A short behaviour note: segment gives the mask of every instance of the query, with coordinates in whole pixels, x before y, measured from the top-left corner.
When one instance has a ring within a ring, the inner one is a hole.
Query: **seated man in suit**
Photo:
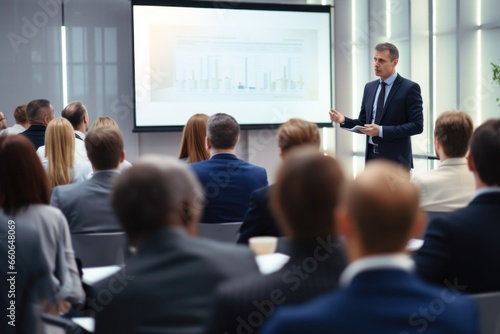
[[[414,263],[404,250],[413,230],[421,228],[425,216],[418,208],[419,195],[417,190],[407,179],[406,173],[400,173],[401,169],[394,163],[379,161],[368,165],[364,172],[358,175],[349,192],[346,210],[338,210],[338,231],[346,237],[348,257],[351,262],[342,274],[340,281],[342,288],[303,305],[280,308],[262,330],[262,334],[297,333],[441,333],[478,333],[477,311],[472,301],[460,295],[459,291],[447,288],[438,288],[422,281],[413,273]]]
[[[270,316],[279,305],[300,303],[337,288],[339,276],[345,265],[345,258],[333,231],[334,213],[341,199],[344,182],[344,178],[339,163],[332,157],[319,153],[316,147],[300,148],[296,151],[288,153],[278,173],[277,182],[272,186],[271,199],[273,209],[286,236],[290,238],[288,254],[290,254],[290,259],[281,269],[268,275],[257,277],[248,277],[223,284],[219,291],[218,299],[208,332],[213,334],[228,333],[255,333],[260,329],[266,318]]]
[[[54,109],[49,100],[41,99],[37,99],[39,100],[34,100],[28,103],[26,109],[26,113],[28,120],[30,124],[29,128],[23,132],[21,134],[27,137],[33,144],[36,150],[41,146],[45,145],[45,134],[47,126],[55,117],[54,113]]]
[[[67,219],[71,233],[88,233],[121,231],[121,227],[111,207],[110,198],[112,186],[119,173],[119,166],[125,157],[123,136],[120,131],[113,127],[102,127],[89,132],[85,139],[85,144],[94,173],[92,178],[81,183],[76,183],[55,187],[52,193],[50,204],[60,209]]]
[[[122,285],[113,277],[98,284],[95,290],[99,302],[100,291],[107,290],[114,294],[96,309],[96,333],[193,333],[202,333],[215,299],[217,286],[224,280],[258,273],[256,262],[250,250],[244,247],[192,237],[197,234],[203,199],[201,187],[192,172],[182,163],[172,158],[153,156],[148,156],[120,175],[114,187],[112,197],[112,205],[127,234],[130,244],[137,249],[136,255],[129,260],[121,273],[123,277]]]
[[[85,134],[88,130],[89,118],[87,109],[83,103],[79,102],[72,102],[65,107],[62,111],[60,116],[66,119],[70,122],[74,130],[75,134],[75,162],[88,162],[88,158],[87,153],[84,142]],[[45,146],[41,146],[37,151],[37,155],[39,156],[42,161],[45,156]]]
[[[218,113],[209,117],[207,124],[206,146],[210,153],[210,159],[188,165],[197,176],[205,191],[205,206],[201,222],[208,223],[242,222],[248,208],[250,196],[253,191],[267,185],[267,174],[264,168],[250,164],[237,158],[235,154],[235,148],[239,140],[240,126],[232,116],[222,113]]]
[[[270,209],[269,196],[269,192],[272,186],[266,186],[256,190],[251,194],[249,207],[240,230],[240,235],[237,243],[247,244],[250,238],[256,236],[274,236],[281,237],[283,234],[279,228],[275,218]],[[279,149],[279,156],[283,159],[287,152],[296,147],[303,145],[313,145],[319,149],[320,143],[320,137],[318,128],[316,124],[297,118],[292,118],[280,126],[277,133],[277,138]]]
[[[476,190],[468,206],[441,217],[437,217],[430,221],[424,240],[424,244],[415,256],[418,273],[425,279],[438,284],[445,285],[454,284],[461,290],[471,293],[477,293],[493,291],[500,291],[500,245],[498,241],[500,232],[500,119],[492,119],[484,123],[476,129],[472,136],[469,153],[467,157],[468,165],[475,178]]]
[[[445,111],[436,120],[434,131],[434,144],[437,155],[441,162],[439,167],[434,170],[414,176],[412,180],[420,190],[420,206],[424,211],[443,212],[449,212],[466,206],[475,190],[475,184],[474,177],[467,166],[466,156],[473,131],[473,122],[470,116],[463,111]]]

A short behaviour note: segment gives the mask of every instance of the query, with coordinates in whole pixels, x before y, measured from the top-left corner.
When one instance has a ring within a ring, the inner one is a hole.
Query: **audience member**
[[[2,259],[0,263],[0,275],[1,285],[0,308],[2,312],[2,320],[0,326],[0,332],[6,334],[23,334],[46,333],[39,330],[43,327],[37,315],[40,311],[48,311],[53,304],[52,285],[48,266],[43,254],[39,233],[26,222],[10,220],[4,213],[0,211],[0,255]],[[17,272],[15,276],[8,273]]]
[[[342,274],[340,281],[342,288],[334,292],[316,299],[304,305],[284,307],[278,310],[262,330],[262,334],[297,333],[418,333],[424,332],[435,333],[478,333],[478,315],[474,304],[453,288],[439,288],[421,281],[413,272],[414,263],[404,250],[413,230],[422,228],[426,216],[419,209],[419,195],[417,189],[408,180],[406,175],[398,174],[401,169],[397,164],[380,161],[368,164],[364,172],[358,175],[349,192],[347,208],[338,212],[338,231],[345,236],[350,264]]]
[[[238,243],[247,244],[250,237],[257,236],[275,236],[280,237],[283,235],[276,222],[276,220],[270,209],[269,196],[269,192],[273,186],[271,185],[256,190],[251,194],[249,208],[244,219],[243,224],[240,229],[240,233]],[[320,139],[319,131],[316,124],[297,118],[292,118],[280,126],[277,134],[279,150],[279,154],[282,159],[291,149],[305,144],[314,145],[319,151]]]
[[[110,126],[115,128],[121,132],[121,131],[117,123],[111,117],[107,116],[99,116],[94,122],[91,127],[90,131],[91,131],[97,128],[105,126]],[[128,168],[132,166],[132,165],[129,161],[125,160],[123,160],[120,164],[120,170],[123,170]]]
[[[46,153],[46,158],[42,162],[47,172],[49,180],[50,188],[71,183],[84,181],[93,170],[89,162],[75,162],[75,138],[71,124],[65,118],[56,118],[48,125],[46,133]]]
[[[3,112],[0,111],[0,134],[4,134],[3,133],[7,128],[7,119]]]
[[[189,165],[195,173],[203,186],[205,193],[206,201],[201,223],[210,223],[242,222],[248,208],[250,196],[253,191],[267,185],[267,174],[264,168],[250,164],[237,158],[235,154],[236,148],[239,138],[240,126],[232,116],[223,113],[219,113],[209,117],[207,124],[207,131],[206,144],[211,156],[209,160],[193,163]]]
[[[202,333],[215,298],[216,288],[223,280],[258,272],[258,268],[250,251],[239,246],[202,239],[192,238],[197,232],[202,207],[203,195],[200,186],[192,172],[184,165],[176,160],[157,156],[149,156],[144,158],[134,166],[124,171],[118,178],[112,193],[112,205],[132,245],[138,249],[136,255],[130,259],[122,273],[124,277],[130,278],[125,285],[96,316],[96,333]],[[98,284],[95,291],[108,288],[113,282],[107,280]]]
[[[3,131],[2,132],[3,135],[12,135],[21,133],[25,131],[30,125],[30,124],[27,118],[26,111],[26,105],[19,105],[21,106],[17,106],[13,114],[16,123],[12,126],[8,128],[7,128]]]
[[[206,130],[207,121],[209,116],[208,115],[199,113],[190,117],[185,126],[183,131],[181,145],[179,155],[179,159],[190,163],[202,161],[209,159],[210,156],[205,144]]]
[[[54,113],[54,109],[49,101],[45,99],[37,99],[39,100],[34,100],[28,103],[26,110],[27,117],[30,124],[29,128],[21,134],[27,137],[33,144],[36,150],[41,146],[45,145],[45,135],[46,129],[50,121],[52,121],[55,117]]]
[[[440,166],[434,170],[414,176],[412,180],[420,190],[420,206],[424,211],[443,212],[449,212],[466,206],[475,190],[474,175],[469,171],[465,157],[468,150],[470,138],[473,132],[473,122],[470,116],[466,113],[462,111],[447,111],[440,114],[436,121],[434,131],[434,144],[437,155],[441,162]]]
[[[51,275],[52,289],[55,299],[59,304],[61,312],[69,310],[67,302],[77,304],[83,301],[84,294],[75,260],[67,222],[61,211],[48,205],[49,201],[49,188],[48,179],[30,141],[23,136],[0,136],[0,183],[2,187],[0,194],[0,211],[10,219],[16,222],[24,222],[32,226],[39,232],[44,256],[48,264]],[[20,276],[25,273],[20,271]]]
[[[119,232],[121,228],[111,207],[110,199],[111,189],[114,182],[119,174],[119,166],[125,155],[123,148],[124,144],[121,132],[116,128],[108,126],[100,127],[90,131],[85,138],[85,144],[94,172],[92,178],[81,183],[64,185],[55,187],[51,196],[50,204],[60,209],[67,219],[71,233]]]
[[[304,148],[288,154],[278,173],[277,181],[274,185],[271,194],[272,207],[284,232],[290,239],[289,248],[290,259],[281,269],[268,275],[257,277],[246,277],[240,280],[225,283],[220,287],[214,315],[208,333],[255,333],[279,305],[300,303],[335,289],[341,272],[345,266],[345,259],[334,232],[334,213],[341,201],[344,179],[340,166],[334,158],[320,153],[315,146],[312,150]]]
[[[461,291],[472,293],[478,293],[492,291],[500,291],[500,244],[497,239],[500,234],[499,217],[500,213],[500,119],[493,119],[487,121],[475,130],[472,136],[469,153],[467,157],[468,166],[474,175],[477,189],[467,207],[460,209],[441,217],[437,217],[430,221],[424,240],[423,246],[416,254],[416,260],[418,272],[423,278],[435,283],[448,286],[452,285]]]

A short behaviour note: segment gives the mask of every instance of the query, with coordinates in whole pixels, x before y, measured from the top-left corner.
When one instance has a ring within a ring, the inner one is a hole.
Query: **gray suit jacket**
[[[60,186],[55,187],[52,193],[50,205],[57,207],[62,211],[66,218],[70,228],[70,232],[74,234],[79,233],[112,232],[121,231],[121,227],[111,207],[110,200],[111,189],[114,181],[118,173],[113,171],[100,171],[94,174],[92,178],[81,183],[77,183]]]
[[[96,300],[101,303],[96,310],[96,333],[170,333],[174,334],[185,333],[202,333],[214,303],[218,285],[228,279],[258,273],[258,268],[253,255],[248,248],[200,238],[192,238],[182,228],[169,227],[156,232],[139,245],[137,254],[127,262],[125,269],[112,277],[98,283],[95,289]],[[109,291],[113,298],[102,298],[102,291]]]

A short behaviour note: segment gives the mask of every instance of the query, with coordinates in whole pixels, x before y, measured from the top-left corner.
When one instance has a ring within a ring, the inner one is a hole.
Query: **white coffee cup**
[[[278,238],[277,237],[269,236],[259,236],[257,237],[253,237],[249,239],[249,246],[256,256],[257,255],[271,254],[276,251]]]

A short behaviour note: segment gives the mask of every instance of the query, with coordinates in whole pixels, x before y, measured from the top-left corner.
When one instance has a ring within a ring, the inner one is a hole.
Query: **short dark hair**
[[[207,123],[207,136],[213,148],[218,149],[231,149],[235,147],[238,141],[240,131],[240,127],[238,123],[235,118],[227,114],[223,113],[218,113],[209,117]]]
[[[203,197],[202,187],[187,166],[173,158],[156,156],[146,156],[132,167],[124,171],[118,178],[113,188],[111,202],[114,210],[129,238],[140,238],[154,233],[170,223],[169,219],[174,215],[195,214],[197,223],[201,214]]]
[[[105,126],[96,128],[88,132],[84,141],[89,159],[95,169],[98,170],[114,169],[118,167],[120,161],[120,157],[124,148],[124,141],[120,130],[115,127],[109,126]]]
[[[475,166],[477,172],[481,181],[490,186],[500,186],[500,119],[491,119],[486,121],[474,131],[471,140],[470,150]]]
[[[16,107],[13,114],[16,122],[18,124],[25,124],[28,120],[26,110],[26,105],[20,105]]]
[[[87,114],[87,110],[83,103],[77,101],[69,104],[62,110],[61,115],[62,117],[67,119],[70,122],[74,129],[76,129],[84,120],[85,115]]]
[[[49,116],[41,112],[43,109],[50,108],[51,104],[52,103],[48,100],[44,99],[36,99],[38,100],[33,100],[28,103],[26,108],[26,112],[28,120],[32,123],[36,123],[43,120],[45,116]]]
[[[25,136],[16,135],[14,136],[0,136],[0,184],[2,189],[0,192],[0,205],[4,210],[6,214],[14,213],[20,208],[25,205],[34,204],[49,204],[50,195],[49,197],[50,189],[47,175],[36,153],[34,146]]]
[[[318,127],[316,124],[297,118],[292,118],[280,126],[277,133],[278,145],[281,148],[282,152],[286,152],[292,148],[307,144],[316,146],[319,150],[320,142],[320,136]]]
[[[334,210],[341,201],[343,192],[344,178],[340,165],[335,158],[318,152],[317,148],[303,146],[289,152],[278,172],[277,181],[271,188],[271,206],[285,234],[296,240],[314,240],[319,237],[323,237],[334,234]]]
[[[401,166],[391,161],[378,160],[366,165],[365,170],[356,177],[348,190],[347,211],[357,229],[361,244],[365,252],[372,254],[391,253],[401,251],[407,243],[419,210],[419,194],[417,189],[409,180],[406,173],[401,173]]]
[[[439,115],[439,116],[436,120],[434,131],[434,136],[441,144],[446,155],[451,158],[464,157],[466,154],[469,146],[469,142],[473,131],[473,122],[471,117],[464,111],[445,111]]]
[[[398,48],[394,45],[390,43],[386,42],[387,43],[380,43],[375,46],[375,50],[381,52],[387,50],[389,51],[389,53],[391,61],[395,59],[399,59],[399,52]]]

